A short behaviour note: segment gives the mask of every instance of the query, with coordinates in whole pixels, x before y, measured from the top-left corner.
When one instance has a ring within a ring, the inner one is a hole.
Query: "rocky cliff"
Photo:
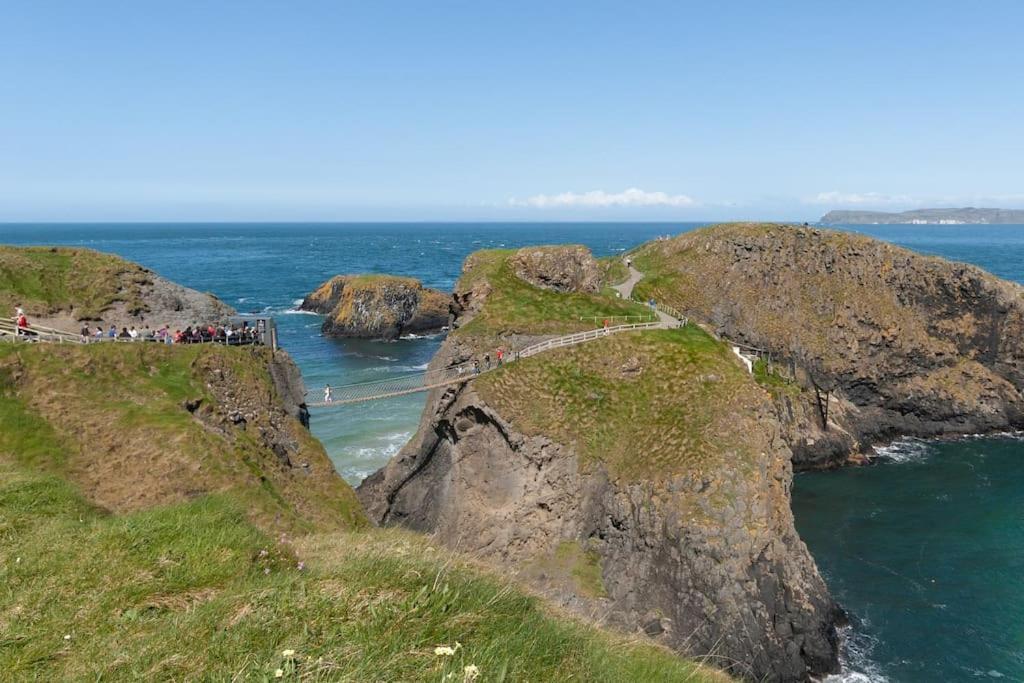
[[[370,338],[390,340],[405,334],[430,334],[442,331],[448,324],[450,296],[439,291],[423,287],[419,281],[411,278],[380,275],[338,275],[322,284],[302,302],[300,309],[325,314],[322,331],[325,336]]]
[[[357,492],[373,521],[434,533],[445,543],[507,567],[566,607],[629,631],[644,633],[684,654],[710,654],[718,666],[751,680],[798,680],[837,669],[836,608],[794,527],[790,510],[791,459],[767,393],[753,381],[728,349],[691,325],[685,329],[625,334],[515,362],[468,385],[432,392],[415,438],[386,466],[363,483]],[[479,354],[483,330],[512,349],[551,327],[544,315],[560,311],[547,289],[515,285],[515,306],[494,286],[531,259],[511,251],[471,256],[456,291],[456,327],[433,362],[436,368]],[[568,252],[539,260],[584,261],[578,253]],[[548,282],[537,271],[517,275],[522,282]],[[561,293],[600,305],[580,291]],[[570,288],[590,287],[585,277]]]
[[[173,329],[223,320],[236,312],[211,294],[198,292],[170,281],[143,267],[114,255],[81,248],[55,247],[0,247],[0,315],[10,315],[19,304],[34,323],[77,331],[79,323],[95,323],[120,327],[149,325],[154,328],[167,324]]]
[[[339,477],[323,449],[298,420],[304,411],[297,370],[286,354],[259,347],[240,348],[206,345],[135,344],[55,345],[0,345],[0,395],[7,418],[14,414],[22,428],[59,440],[64,449],[34,464],[59,473],[76,484],[87,500],[102,508],[119,513],[182,502],[207,494],[226,494],[241,500],[254,521],[267,529],[335,529],[359,523],[364,517],[350,487]]]
[[[781,380],[770,384],[798,466],[832,465],[876,442],[904,435],[928,437],[1002,430],[1024,426],[1024,301],[1021,288],[968,265],[925,256],[861,235],[795,226],[740,224],[703,229],[644,246],[634,260],[648,275],[639,285],[640,292],[671,304],[729,338],[767,350]]]

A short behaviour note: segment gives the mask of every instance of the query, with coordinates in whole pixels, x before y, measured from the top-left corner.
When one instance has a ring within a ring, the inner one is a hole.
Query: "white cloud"
[[[918,204],[921,203],[914,198],[906,195],[889,195],[875,192],[859,193],[850,193],[834,191],[821,192],[811,197],[804,198],[803,203],[807,204],[834,205],[895,205]]]
[[[568,192],[552,195],[535,195],[524,200],[512,199],[508,202],[515,206],[528,206],[538,208],[599,207],[650,207],[654,206],[685,207],[695,206],[697,202],[691,197],[681,194],[674,195],[659,191],[650,192],[635,188],[630,188],[621,192],[613,193],[597,190],[580,193]]]

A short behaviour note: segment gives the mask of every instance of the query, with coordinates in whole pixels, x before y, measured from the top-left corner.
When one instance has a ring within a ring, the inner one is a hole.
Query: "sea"
[[[844,630],[843,673],[828,680],[849,682],[1024,681],[1024,439],[1018,433],[947,441],[908,440],[881,446],[873,466],[800,474],[794,479],[793,504],[798,530],[812,552],[834,596],[848,612],[851,625]],[[326,339],[320,335],[321,317],[297,310],[302,298],[322,282],[338,273],[390,273],[417,277],[426,285],[448,291],[457,279],[464,257],[477,249],[559,243],[584,243],[598,256],[615,254],[655,237],[688,231],[703,223],[226,223],[0,224],[0,244],[79,245],[121,255],[189,287],[213,293],[243,313],[273,314],[282,346],[296,359],[308,388],[371,380],[423,370],[443,340],[440,336],[411,337],[389,342]],[[417,428],[424,397],[415,395],[376,402],[313,411],[311,426],[342,476],[355,485],[397,453]],[[1024,283],[1024,226],[939,225],[873,225],[845,227],[925,253],[975,264],[1001,277]]]

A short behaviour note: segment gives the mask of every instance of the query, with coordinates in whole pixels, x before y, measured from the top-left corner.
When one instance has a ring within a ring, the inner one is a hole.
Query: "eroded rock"
[[[321,285],[301,303],[300,309],[325,314],[322,331],[325,336],[383,339],[388,340],[395,339],[404,334],[432,334],[444,330],[448,323],[451,297],[437,290],[426,288],[416,279],[381,275],[339,275]]]

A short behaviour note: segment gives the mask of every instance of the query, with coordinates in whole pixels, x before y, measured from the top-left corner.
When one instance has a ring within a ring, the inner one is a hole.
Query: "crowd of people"
[[[262,344],[262,335],[247,321],[243,321],[240,326],[229,323],[225,324],[193,325],[188,326],[184,329],[173,329],[166,324],[155,330],[148,326],[139,329],[134,326],[117,328],[114,324],[105,330],[101,325],[93,329],[84,324],[80,332],[83,341],[115,340],[120,341],[146,341],[173,344],[216,343],[235,345]]]
[[[119,328],[113,324],[106,328],[99,326],[93,328],[84,323],[80,330],[80,337],[83,342],[108,341],[147,341],[171,344],[206,343],[220,343],[230,345],[262,344],[262,334],[246,320],[239,325],[229,323],[202,325],[191,325],[183,329],[172,329],[168,324],[153,330],[148,324],[140,329],[133,325]],[[26,314],[21,305],[17,305],[13,317],[17,335],[29,338],[38,337],[39,331],[31,328]]]

